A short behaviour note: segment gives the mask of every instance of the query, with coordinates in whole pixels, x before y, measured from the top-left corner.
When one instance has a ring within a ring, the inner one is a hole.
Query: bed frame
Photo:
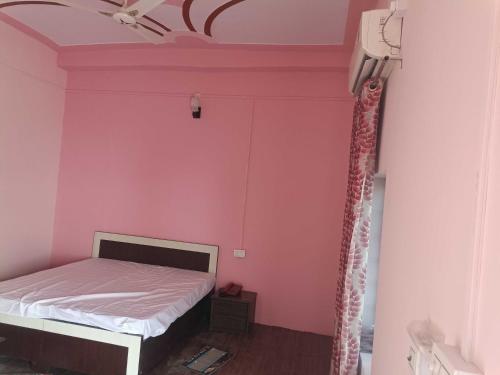
[[[0,314],[0,354],[30,361],[35,369],[42,372],[53,367],[94,375],[129,375],[146,374],[164,359],[175,344],[198,329],[202,321],[207,318],[209,311],[210,293],[184,315],[176,320],[163,335],[143,340],[143,336],[113,332],[98,328],[54,320],[29,318]],[[122,260],[155,265],[167,266],[216,274],[218,253],[218,246],[155,239],[143,237],[100,232],[96,232],[94,236],[92,257]]]

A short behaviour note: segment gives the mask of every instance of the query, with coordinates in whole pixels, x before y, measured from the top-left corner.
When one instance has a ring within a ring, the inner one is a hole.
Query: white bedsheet
[[[145,338],[158,336],[164,333],[172,323],[208,294],[215,284],[214,274],[166,267],[148,265],[107,259],[92,258],[6,281],[0,282],[0,313],[26,317],[54,319],[97,327],[112,331],[141,335]]]

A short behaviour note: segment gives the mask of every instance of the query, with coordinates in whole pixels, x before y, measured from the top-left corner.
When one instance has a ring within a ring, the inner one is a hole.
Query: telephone
[[[242,285],[232,283],[228,283],[226,286],[219,289],[219,295],[222,297],[236,297],[240,295],[242,289]]]

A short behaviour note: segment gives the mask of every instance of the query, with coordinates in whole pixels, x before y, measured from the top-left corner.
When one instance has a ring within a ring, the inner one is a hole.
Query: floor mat
[[[205,346],[195,355],[190,359],[183,364],[186,367],[199,373],[204,374],[214,374],[223,366],[229,361],[231,357],[230,353],[216,348],[212,346]]]

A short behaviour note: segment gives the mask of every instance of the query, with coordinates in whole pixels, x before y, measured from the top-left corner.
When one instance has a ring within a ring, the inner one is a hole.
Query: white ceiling
[[[246,0],[229,7],[215,18],[212,27],[212,34],[216,42],[222,44],[302,45],[343,45],[349,0]],[[59,6],[31,4],[5,7],[0,10],[50,39],[60,46],[119,43],[136,43],[145,41],[138,34],[106,17],[81,10]],[[163,24],[174,31],[189,32],[182,14],[182,0],[169,0],[146,15]],[[191,22],[197,31],[203,33],[205,23],[210,14],[220,6],[224,5],[229,0],[194,0],[190,9]],[[118,7],[101,0],[71,0],[106,11],[116,11]]]

